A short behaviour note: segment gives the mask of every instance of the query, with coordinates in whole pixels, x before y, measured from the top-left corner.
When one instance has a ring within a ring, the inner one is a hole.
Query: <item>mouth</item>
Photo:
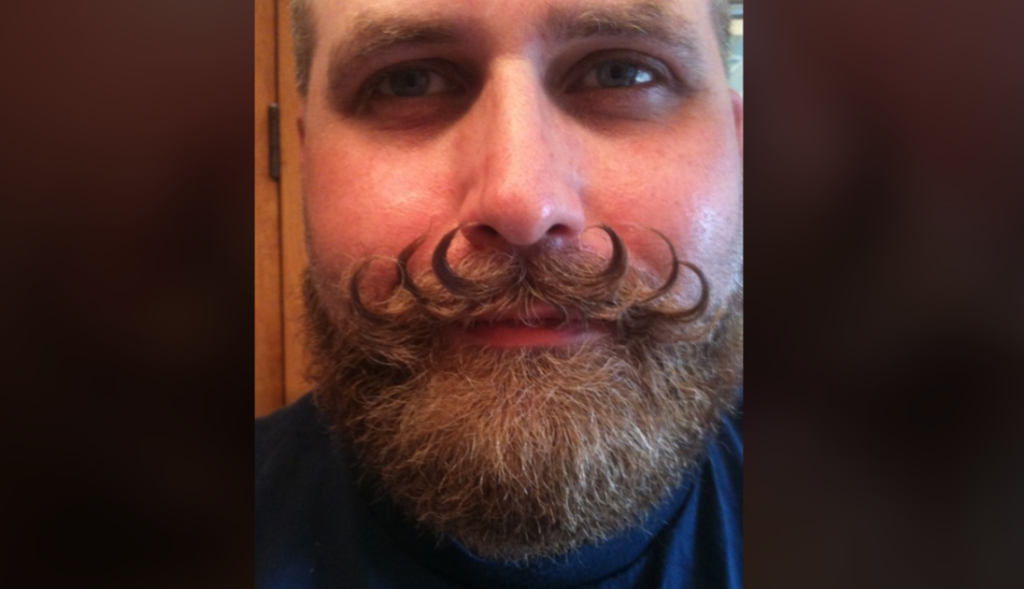
[[[446,327],[446,335],[453,342],[493,348],[530,348],[578,345],[605,336],[608,331],[605,326],[585,321],[578,311],[570,310],[566,313],[552,306],[535,306],[525,313],[511,313],[477,318],[469,325],[453,324]]]

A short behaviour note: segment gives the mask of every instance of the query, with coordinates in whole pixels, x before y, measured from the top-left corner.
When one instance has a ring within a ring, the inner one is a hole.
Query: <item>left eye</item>
[[[650,70],[625,61],[615,60],[607,60],[595,64],[579,82],[579,88],[625,88],[648,83],[655,81],[655,74]]]
[[[379,82],[376,88],[378,95],[401,98],[416,98],[449,91],[452,87],[445,77],[429,69],[417,68],[394,71],[386,74]]]

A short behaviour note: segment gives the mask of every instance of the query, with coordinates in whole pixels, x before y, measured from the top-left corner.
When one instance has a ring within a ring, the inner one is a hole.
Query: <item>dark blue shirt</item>
[[[257,589],[450,589],[454,588],[513,589],[742,588],[742,416],[729,416],[699,469],[690,474],[666,502],[650,514],[645,524],[599,545],[587,547],[558,558],[544,559],[523,567],[478,559],[453,540],[438,540],[430,534],[420,532],[388,501],[368,501],[356,484],[347,450],[330,437],[325,423],[308,396],[293,405],[255,423],[255,545]]]

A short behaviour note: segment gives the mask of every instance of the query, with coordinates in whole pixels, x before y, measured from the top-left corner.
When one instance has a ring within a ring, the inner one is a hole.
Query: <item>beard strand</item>
[[[724,413],[734,407],[742,368],[742,303],[739,291],[720,304],[717,314],[697,314],[669,296],[652,296],[665,290],[656,278],[630,267],[618,276],[606,274],[601,260],[583,251],[529,257],[492,254],[469,255],[457,268],[470,293],[454,293],[433,274],[418,276],[415,283],[366,309],[359,300],[360,264],[345,277],[351,288],[319,284],[314,271],[306,275],[307,324],[317,406],[333,419],[335,435],[353,446],[361,475],[382,490],[427,530],[456,539],[480,557],[518,562],[560,554],[604,540],[638,523],[679,485],[684,474],[697,466]],[[579,311],[583,321],[606,324],[612,335],[579,345],[553,348],[499,349],[452,344],[441,335],[443,327],[454,324],[468,327],[481,318],[516,309],[525,314],[536,302]]]

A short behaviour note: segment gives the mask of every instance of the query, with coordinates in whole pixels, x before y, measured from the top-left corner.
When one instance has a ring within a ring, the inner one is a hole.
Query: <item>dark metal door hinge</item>
[[[280,112],[279,105],[275,103],[270,105],[268,110],[269,130],[269,169],[271,177],[276,181],[280,181],[281,175],[281,148],[280,125]]]

